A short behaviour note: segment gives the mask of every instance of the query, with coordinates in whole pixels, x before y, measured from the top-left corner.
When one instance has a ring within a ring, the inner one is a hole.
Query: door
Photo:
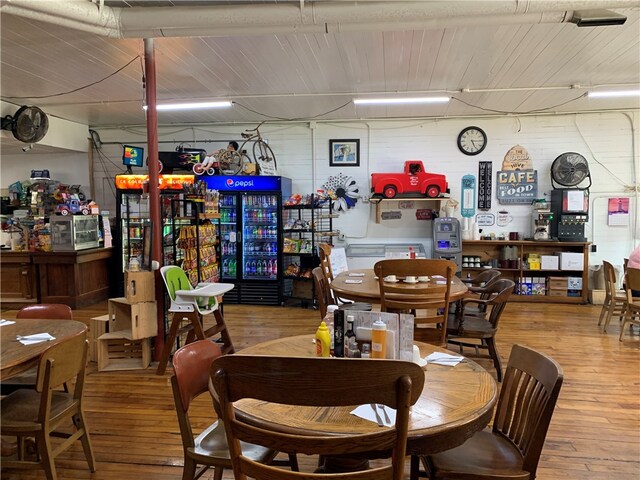
[[[241,244],[237,234],[239,230],[238,213],[238,195],[234,193],[221,193],[219,201],[221,231],[220,236],[221,244],[220,248],[221,260],[221,281],[234,283],[238,277],[238,272],[242,269],[238,267],[238,251]]]
[[[242,247],[242,276],[244,280],[275,281],[278,277],[279,246],[278,237],[278,220],[279,216],[278,201],[278,194],[274,193],[260,194],[242,194],[242,218],[243,224]]]

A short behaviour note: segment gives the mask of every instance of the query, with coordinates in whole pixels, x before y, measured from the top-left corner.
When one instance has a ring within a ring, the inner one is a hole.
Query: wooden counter
[[[37,290],[35,278],[35,270],[32,262],[31,253],[27,252],[15,252],[8,250],[2,250],[0,253],[0,264],[1,268],[0,277],[0,301],[4,308],[12,308],[24,306],[30,304],[37,303]]]
[[[96,248],[84,250],[67,252],[3,252],[1,256],[2,274],[0,297],[3,306],[8,303],[15,307],[32,303],[61,303],[69,305],[73,309],[84,307],[109,298],[110,283],[109,278],[110,264],[113,254],[113,248]],[[19,274],[22,282],[17,284]]]

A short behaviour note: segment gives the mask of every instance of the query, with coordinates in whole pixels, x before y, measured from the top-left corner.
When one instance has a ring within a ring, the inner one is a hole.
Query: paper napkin
[[[445,353],[435,352],[426,357],[427,363],[434,364],[450,366],[454,366],[461,362],[464,358],[463,356],[447,354]]]
[[[17,340],[24,345],[30,345],[48,341],[56,339],[48,333],[40,333],[36,334],[24,336],[17,336]]]

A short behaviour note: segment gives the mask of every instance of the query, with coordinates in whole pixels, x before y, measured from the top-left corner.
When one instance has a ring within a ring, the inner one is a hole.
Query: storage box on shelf
[[[494,240],[479,240],[477,241],[463,241],[463,257],[480,257],[480,268],[475,261],[472,267],[463,268],[463,279],[468,274],[473,275],[484,268],[490,267],[499,269],[504,277],[512,279],[516,284],[516,295],[512,296],[513,301],[572,303],[588,303],[587,274],[589,242],[559,242]]]
[[[283,249],[284,267],[283,271],[284,281],[284,299],[298,301],[305,305],[314,305],[314,289],[311,270],[320,264],[316,246],[321,243],[333,244],[333,238],[337,233],[332,230],[334,214],[330,200],[314,195],[310,195],[302,199],[301,203],[294,205],[284,205],[283,220],[283,228],[284,242]]]

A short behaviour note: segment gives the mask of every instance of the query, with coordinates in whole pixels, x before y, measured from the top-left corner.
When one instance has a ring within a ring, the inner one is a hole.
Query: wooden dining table
[[[462,362],[454,367],[434,364],[428,364],[425,368],[425,384],[421,396],[411,410],[409,424],[407,454],[432,454],[452,448],[463,443],[476,432],[487,426],[492,416],[493,408],[497,400],[498,390],[495,380],[486,370],[468,358],[464,358]],[[316,408],[274,404],[252,399],[244,399],[235,403],[236,413],[245,422],[281,431],[299,434],[318,433],[334,434],[347,433],[365,433],[375,431],[379,428],[377,424],[349,414],[353,407]],[[304,357],[314,355],[313,334],[281,338],[257,344],[241,350],[238,354]],[[447,350],[424,343],[414,342],[419,347],[422,358],[434,352],[447,352]],[[371,359],[353,361],[376,361]]]
[[[0,326],[0,380],[5,380],[28,370],[37,365],[40,355],[50,347],[65,339],[82,334],[87,331],[87,326],[83,323],[71,320],[49,319],[15,319],[15,324]],[[17,340],[17,336],[33,335],[39,333],[48,333],[56,339],[25,346]]]
[[[342,272],[335,276],[331,283],[331,288],[335,296],[358,302],[363,302],[375,304],[380,304],[380,291],[379,282],[375,274],[373,269],[357,269]],[[468,290],[467,286],[456,275],[452,278],[450,298],[452,302],[458,300],[463,297]],[[405,283],[400,278],[398,284],[409,291],[418,287],[422,288],[426,286],[439,286],[432,277],[429,282],[418,282],[413,284]],[[352,283],[360,279],[362,283]]]

